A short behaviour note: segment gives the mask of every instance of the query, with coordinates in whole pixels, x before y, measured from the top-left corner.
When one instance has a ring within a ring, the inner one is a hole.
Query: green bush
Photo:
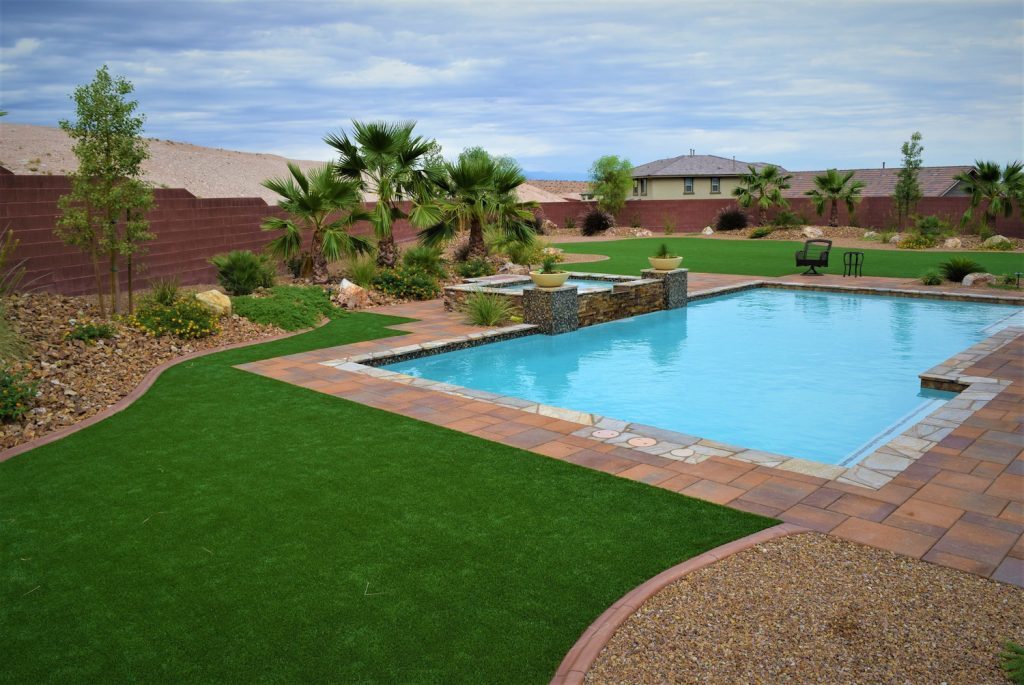
[[[489,293],[476,292],[470,295],[467,299],[464,306],[467,322],[473,325],[484,326],[492,326],[501,324],[510,320],[513,310],[508,297]]]
[[[80,340],[88,344],[94,343],[96,340],[113,338],[117,332],[116,327],[110,324],[84,321],[80,321],[75,323],[71,329],[65,333],[65,338],[71,340]]]
[[[13,371],[7,366],[0,368],[0,421],[7,422],[18,420],[30,410],[35,401],[38,384],[34,382],[26,382],[23,373]]]
[[[127,318],[131,325],[154,337],[169,335],[184,339],[197,339],[217,334],[220,330],[217,317],[192,295],[178,299],[172,306],[161,304],[151,299],[143,302],[135,314]]]
[[[175,278],[156,279],[150,283],[150,287],[149,298],[158,303],[167,306],[173,305],[180,298],[180,286],[179,281]]]
[[[332,305],[329,294],[322,288],[317,286],[296,286],[283,285],[272,287],[266,296],[241,296],[232,298],[233,311],[239,315],[256,323],[274,325],[285,330],[292,331],[313,327],[326,317],[330,317],[338,313],[337,308]]]
[[[938,271],[933,269],[926,272],[919,279],[922,284],[931,286],[940,285],[943,283],[943,277]]]
[[[377,273],[377,267],[375,258],[371,256],[365,256],[363,257],[353,258],[349,263],[347,271],[347,278],[354,283],[364,288],[370,288]]]
[[[918,217],[915,222],[914,231],[919,235],[937,238],[950,232],[950,225],[938,216],[932,215]]]
[[[806,219],[802,216],[788,210],[783,209],[770,222],[772,226],[779,228],[785,228],[798,226],[806,224]]]
[[[1007,273],[1003,274],[999,277],[999,285],[1005,286],[1016,287],[1018,282],[1018,278],[1016,274]]]
[[[275,270],[266,257],[247,250],[236,250],[228,253],[217,255],[211,258],[210,262],[217,268],[218,281],[228,294],[236,296],[250,294],[256,289],[270,287],[274,284]]]
[[[986,225],[983,224],[977,227],[977,234],[982,241],[984,241],[991,237],[995,234],[993,229]]]
[[[388,295],[402,299],[427,300],[437,297],[442,290],[436,277],[421,270],[408,267],[404,265],[396,268],[381,270],[373,280],[373,287],[377,290]],[[465,262],[469,264],[473,262]]]
[[[884,244],[888,244],[890,239],[897,234],[895,231],[883,231],[878,234],[876,238],[879,242]]]
[[[1004,646],[1004,651],[1000,654],[1001,660],[1001,665],[1008,679],[1016,685],[1024,685],[1024,649],[1018,644],[1012,641],[1007,641]]]
[[[564,223],[564,228],[568,230],[575,229],[577,226],[577,222],[575,216],[570,215],[565,218]]]
[[[0,360],[7,361],[19,358],[23,356],[26,349],[26,345],[24,341],[17,331],[13,328],[7,318],[4,308],[0,305]]]
[[[671,252],[671,251],[666,243],[661,243],[654,256],[656,258],[660,258],[664,259],[669,258],[674,258],[679,256]]]
[[[409,249],[403,254],[402,261],[405,266],[411,269],[418,269],[434,276],[439,279],[443,279],[448,275],[439,249],[425,246],[416,246]]]
[[[923,234],[911,233],[902,238],[898,245],[900,249],[927,249],[933,247],[937,244],[937,239],[929,235]]]
[[[545,245],[542,241],[536,239],[525,242],[508,242],[502,245],[500,252],[504,253],[512,263],[519,265],[526,266],[539,263],[543,257]]]
[[[593,209],[584,216],[581,232],[584,236],[592,236],[604,233],[614,226],[614,218],[610,213],[602,211],[598,209]]]
[[[746,213],[738,207],[728,207],[721,210],[716,217],[716,229],[720,231],[739,230],[747,227],[749,219]]]
[[[970,273],[984,272],[985,268],[980,264],[968,257],[955,256],[940,264],[939,269],[940,273],[948,280],[959,283]]]
[[[475,278],[492,275],[496,272],[493,266],[487,259],[477,258],[458,263],[456,267],[457,274],[463,278]]]
[[[749,237],[752,239],[758,239],[766,237],[774,232],[775,228],[771,226],[763,226],[754,229],[751,233]]]

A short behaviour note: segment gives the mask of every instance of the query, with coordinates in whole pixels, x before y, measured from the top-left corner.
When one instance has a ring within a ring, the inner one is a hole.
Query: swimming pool
[[[536,335],[389,365],[391,371],[677,431],[735,445],[831,464],[850,464],[850,458],[903,417],[912,416],[937,405],[946,395],[923,392],[917,375],[988,336],[992,325],[1021,311],[1012,306],[907,298],[759,289],[692,302],[688,307],[612,322],[557,336]]]
[[[566,286],[575,286],[582,292],[589,290],[608,290],[612,289],[616,282],[612,281],[580,278],[569,278],[565,283]],[[526,283],[518,283],[500,288],[500,292],[516,293],[520,293],[528,289],[533,289],[537,286],[531,282]]]

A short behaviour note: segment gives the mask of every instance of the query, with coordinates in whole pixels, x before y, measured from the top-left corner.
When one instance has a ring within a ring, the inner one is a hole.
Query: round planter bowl
[[[683,258],[679,257],[662,258],[656,257],[648,257],[651,267],[658,271],[669,271],[679,268]]]
[[[569,272],[559,272],[548,274],[532,271],[530,271],[530,277],[538,288],[557,288],[564,285],[569,276]]]

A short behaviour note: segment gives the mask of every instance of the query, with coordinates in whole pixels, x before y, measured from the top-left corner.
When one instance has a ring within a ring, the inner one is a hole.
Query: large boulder
[[[953,237],[951,238],[947,238],[943,243],[943,247],[947,249],[958,249],[962,247],[962,241],[958,238]]]
[[[806,226],[802,228],[801,233],[802,237],[809,239],[820,239],[824,237],[824,231],[818,227],[810,226]]]
[[[903,239],[903,234],[897,233],[890,237],[888,241],[889,244],[898,245]]]
[[[550,220],[545,219],[542,223],[540,232],[545,235],[553,234],[558,228],[556,224]]]
[[[862,237],[867,240],[873,239],[878,237],[878,232],[869,230],[864,233]]]
[[[230,316],[232,312],[232,304],[230,299],[227,295],[216,290],[211,290],[197,293],[195,298],[214,314],[219,317]]]
[[[357,309],[364,308],[372,304],[369,292],[365,289],[345,279],[339,284],[338,289],[333,298],[336,305],[346,309]]]
[[[1003,250],[1012,248],[1013,244],[1009,239],[1001,235],[994,235],[982,242],[982,248],[989,249]]]
[[[979,272],[969,274],[963,278],[962,285],[968,287],[978,286],[996,282],[997,278],[995,275],[989,273]]]
[[[700,232],[704,235],[713,235],[715,231],[713,230],[711,226],[707,226]]]

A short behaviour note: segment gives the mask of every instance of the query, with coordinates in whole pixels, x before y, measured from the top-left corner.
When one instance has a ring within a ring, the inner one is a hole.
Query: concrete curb
[[[551,685],[577,685],[584,682],[585,675],[619,627],[648,599],[664,588],[687,575],[734,554],[771,540],[798,533],[809,532],[809,529],[791,524],[780,524],[715,548],[666,570],[646,581],[626,594],[604,612],[588,627],[566,655],[551,681]]]

